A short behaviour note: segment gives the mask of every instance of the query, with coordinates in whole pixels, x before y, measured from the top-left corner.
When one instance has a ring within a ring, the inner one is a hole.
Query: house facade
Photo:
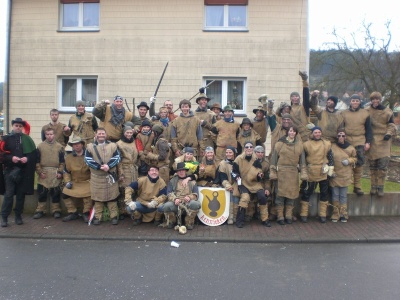
[[[41,127],[49,121],[49,111],[56,107],[61,113],[60,121],[67,122],[74,109],[76,100],[84,100],[89,108],[99,101],[119,95],[125,98],[130,109],[141,101],[148,101],[154,93],[163,70],[168,61],[168,66],[157,95],[156,109],[167,99],[173,100],[174,108],[178,108],[179,100],[192,98],[202,86],[214,81],[206,90],[207,95],[222,106],[232,104],[238,116],[254,117],[252,110],[259,105],[258,98],[261,94],[266,94],[277,102],[288,101],[291,91],[301,91],[301,81],[297,71],[308,69],[308,0],[66,0],[9,0],[9,54],[4,96],[5,130],[9,129],[10,120],[20,116],[31,123],[31,137],[39,143]]]

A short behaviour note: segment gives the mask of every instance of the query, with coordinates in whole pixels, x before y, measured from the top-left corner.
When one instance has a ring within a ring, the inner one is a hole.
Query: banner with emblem
[[[223,188],[199,187],[199,200],[201,204],[201,207],[197,215],[200,221],[206,225],[211,226],[218,226],[224,223],[228,219],[229,213],[230,197],[230,193]]]

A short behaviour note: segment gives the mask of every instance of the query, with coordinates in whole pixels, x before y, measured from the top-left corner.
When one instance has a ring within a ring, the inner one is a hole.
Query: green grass
[[[396,145],[393,145],[392,143],[391,150],[391,155],[399,156],[400,154],[400,146]]]
[[[400,192],[400,183],[385,181],[384,190],[386,192]],[[361,186],[364,193],[369,193],[369,192],[371,188],[370,179],[368,178],[361,178]],[[348,190],[349,193],[352,193],[354,188],[353,184],[350,184]],[[318,185],[315,191],[315,192],[319,193],[319,187]]]

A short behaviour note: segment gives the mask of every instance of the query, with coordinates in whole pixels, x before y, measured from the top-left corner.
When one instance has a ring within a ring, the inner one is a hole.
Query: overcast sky
[[[391,27],[392,39],[393,49],[400,50],[400,19],[394,14],[399,11],[396,4],[398,0],[381,0],[374,2],[362,0],[309,0],[310,7],[309,12],[310,16],[309,37],[310,49],[316,49],[323,48],[324,44],[333,40],[331,35],[333,28],[337,28],[338,32],[343,36],[351,32],[357,32],[360,27],[363,20],[374,23],[372,33],[378,37],[384,38],[386,32],[383,26],[388,19],[392,21]],[[0,0],[0,82],[4,81],[5,65],[6,27],[7,0]]]

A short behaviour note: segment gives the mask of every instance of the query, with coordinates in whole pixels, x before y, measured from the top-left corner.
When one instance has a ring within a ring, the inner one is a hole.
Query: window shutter
[[[248,5],[248,0],[204,0],[204,4],[207,5]]]

